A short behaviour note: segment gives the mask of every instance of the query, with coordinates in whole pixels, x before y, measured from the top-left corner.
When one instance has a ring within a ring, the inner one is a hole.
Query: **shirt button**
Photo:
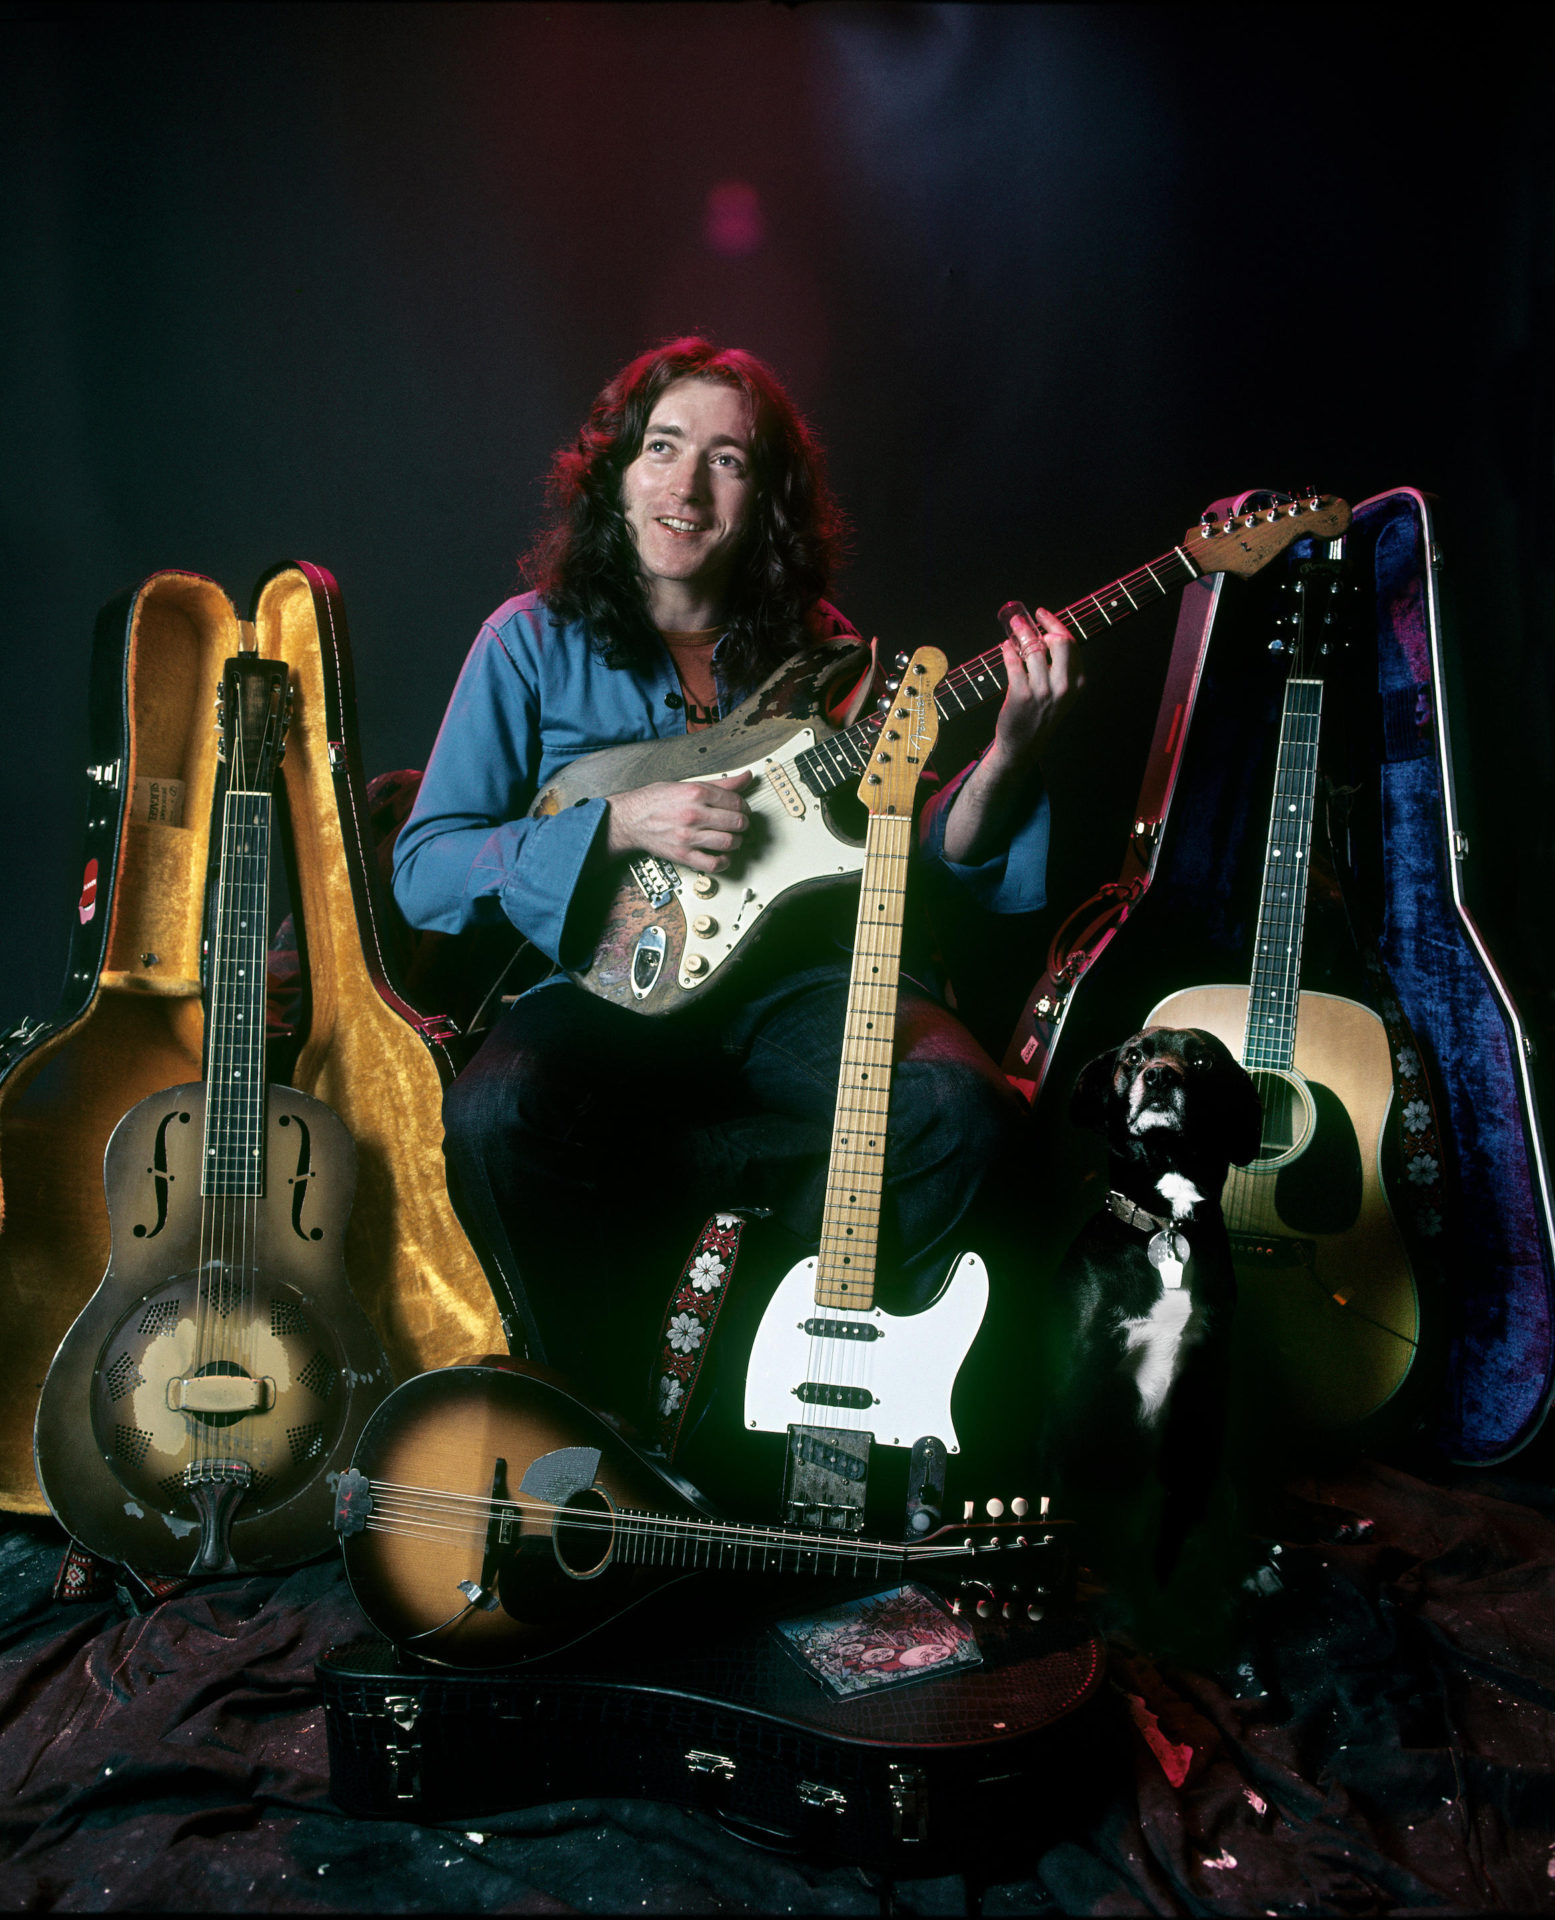
[[[685,703],[683,698],[679,693],[670,692],[665,695],[665,706],[673,710],[680,710]]]

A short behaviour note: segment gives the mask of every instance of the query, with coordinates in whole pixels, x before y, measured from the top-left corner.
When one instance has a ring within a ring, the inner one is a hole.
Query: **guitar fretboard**
[[[268,892],[272,810],[271,794],[242,790],[225,795],[211,976],[206,1111],[202,1189],[205,1195],[260,1195],[264,1190],[265,1059],[264,1048]]]
[[[911,1548],[790,1530],[694,1521],[672,1521],[656,1515],[624,1511],[615,1516],[615,1558],[632,1565],[735,1571],[821,1574],[828,1576],[904,1576],[916,1552]],[[956,1556],[958,1548],[917,1548],[916,1558]]]
[[[1200,575],[1201,569],[1178,547],[1063,610],[1057,616],[1077,637],[1090,639]],[[823,740],[795,757],[799,774],[812,793],[821,798],[850,781],[856,784],[866,767],[877,737],[874,720],[864,720]],[[964,715],[1003,695],[1008,685],[1002,650],[998,646],[950,670],[939,684],[935,699],[942,721]]]
[[[914,830],[911,815],[874,814],[869,821],[826,1194],[819,1245],[815,1297],[818,1305],[860,1311],[872,1309],[907,878]]]
[[[1300,992],[1300,968],[1316,781],[1323,684],[1320,679],[1290,678],[1285,694],[1242,1059],[1246,1068],[1289,1071],[1293,1065]]]

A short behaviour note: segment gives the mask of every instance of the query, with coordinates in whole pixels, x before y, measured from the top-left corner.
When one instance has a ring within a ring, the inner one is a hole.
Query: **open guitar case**
[[[355,1141],[359,1176],[346,1245],[346,1273],[399,1378],[503,1348],[503,1336],[487,1279],[449,1204],[441,1152],[441,1091],[455,1068],[456,1027],[447,1017],[419,1015],[400,993],[403,930],[385,905],[356,738],[352,664],[340,592],[325,569],[307,563],[277,567],[259,584],[246,622],[217,583],[189,572],[161,571],[109,604],[98,618],[92,662],[86,846],[61,1003],[51,1020],[25,1021],[0,1040],[0,1305],[9,1334],[0,1351],[0,1508],[28,1514],[46,1510],[33,1474],[33,1415],[56,1346],[103,1276],[110,1248],[102,1169],[107,1139],[124,1113],[146,1095],[203,1077],[202,959],[217,756],[214,708],[224,658],[247,649],[288,664],[295,697],[279,806],[293,914],[300,931],[294,1031],[272,1033],[267,1077],[289,1082],[333,1108]]]
[[[1241,1286],[1237,1366],[1243,1403],[1287,1430],[1294,1446],[1418,1441],[1460,1463],[1489,1465],[1514,1455],[1540,1427],[1555,1383],[1555,1221],[1527,1030],[1464,897],[1470,847],[1460,811],[1452,736],[1452,635],[1444,627],[1432,506],[1418,491],[1398,488],[1361,503],[1345,542],[1346,582],[1326,670],[1301,987],[1369,1007],[1386,1033],[1393,1087],[1380,1139],[1382,1190],[1414,1273],[1418,1312],[1366,1317],[1365,1301],[1341,1287],[1326,1295],[1290,1269]],[[1061,926],[1006,1051],[1004,1070],[1034,1106],[1042,1200],[1031,1242],[1032,1280],[1041,1286],[1106,1190],[1103,1142],[1069,1124],[1069,1093],[1083,1064],[1137,1030],[1160,1002],[1184,988],[1249,981],[1289,652],[1274,649],[1311,543],[1301,543],[1250,582],[1199,581],[1185,589],[1158,718],[1121,872]],[[1281,1319],[1304,1287],[1298,1323]]]

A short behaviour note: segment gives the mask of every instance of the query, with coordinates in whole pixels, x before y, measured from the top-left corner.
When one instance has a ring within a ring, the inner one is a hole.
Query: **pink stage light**
[[[753,187],[742,181],[724,181],[713,186],[707,194],[704,223],[704,239],[709,251],[728,257],[745,257],[755,252],[765,240],[765,220],[759,196]]]

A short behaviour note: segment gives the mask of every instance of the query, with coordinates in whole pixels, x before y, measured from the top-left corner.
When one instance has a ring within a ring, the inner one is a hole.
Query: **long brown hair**
[[[653,408],[670,384],[691,377],[714,380],[743,392],[751,408],[755,491],[750,522],[730,582],[723,663],[728,680],[746,688],[807,643],[813,632],[817,605],[828,590],[842,547],[845,523],[826,483],[824,456],[818,442],[771,369],[741,348],[716,349],[705,339],[689,335],[653,349],[629,363],[601,390],[574,444],[557,451],[548,480],[549,521],[522,562],[525,577],[557,618],[581,621],[594,648],[613,666],[647,665],[659,654],[636,548],[622,511],[622,475],[639,453]]]

